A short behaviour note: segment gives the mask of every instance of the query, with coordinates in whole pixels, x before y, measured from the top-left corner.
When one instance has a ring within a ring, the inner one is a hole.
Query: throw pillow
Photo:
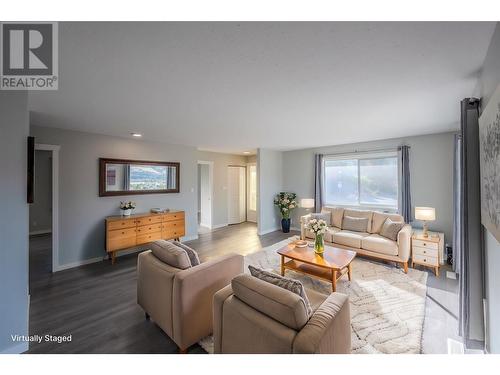
[[[368,218],[360,218],[348,216],[344,216],[342,224],[342,228],[343,230],[347,230],[359,232],[367,232],[368,222]]]
[[[323,213],[312,213],[311,215],[311,219],[321,219],[325,221],[328,226],[332,225],[331,224],[331,213],[329,212],[325,212]]]
[[[154,256],[163,262],[173,267],[181,269],[186,269],[191,267],[191,262],[188,255],[186,251],[180,247],[173,244],[173,243],[163,240],[158,240],[151,243],[150,248]]]
[[[307,312],[310,317],[313,311],[307,296],[303,285],[300,281],[284,277],[280,275],[257,268],[250,265],[248,267],[251,275],[259,279],[280,287],[284,289],[288,290],[300,296],[304,300]]]
[[[186,251],[191,263],[191,266],[196,266],[200,264],[201,263],[198,256],[197,252],[193,249],[186,245],[180,242],[176,241],[172,242],[177,246],[185,250]]]
[[[405,223],[392,221],[389,217],[384,222],[384,223],[380,231],[380,235],[396,242],[399,231],[404,227]]]

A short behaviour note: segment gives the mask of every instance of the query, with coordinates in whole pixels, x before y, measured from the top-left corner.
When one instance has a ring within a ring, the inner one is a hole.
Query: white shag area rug
[[[343,276],[337,283],[337,291],[348,295],[351,309],[352,347],[352,353],[393,354],[416,354],[421,353],[421,346],[425,309],[427,273],[410,268],[407,275],[401,269],[389,264],[369,261],[365,258],[358,257],[352,262],[353,280],[348,282],[347,275]],[[245,272],[248,272],[248,265],[252,265],[279,273],[280,265],[280,258],[276,251],[297,237],[291,237],[245,257]],[[306,287],[327,295],[331,294],[331,284],[327,282],[292,271],[287,270],[285,276],[300,280]],[[198,343],[209,353],[213,353],[213,342],[212,337],[207,337]]]

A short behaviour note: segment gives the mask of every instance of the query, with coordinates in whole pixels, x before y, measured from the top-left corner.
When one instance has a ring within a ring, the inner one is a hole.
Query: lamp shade
[[[415,210],[415,219],[419,220],[430,221],[434,221],[436,218],[435,212],[435,208],[429,207],[416,207]]]
[[[314,208],[315,204],[315,203],[314,199],[308,198],[304,198],[300,200],[300,206],[303,208]]]

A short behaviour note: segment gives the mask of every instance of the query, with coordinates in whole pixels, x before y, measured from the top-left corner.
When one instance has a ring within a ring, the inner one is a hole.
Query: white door
[[[211,229],[212,224],[211,211],[211,188],[210,169],[211,165],[207,164],[199,164],[199,176],[200,182],[199,186],[200,192],[199,191],[200,209],[200,225]]]
[[[251,163],[247,165],[247,221],[256,222],[257,216],[256,210],[257,206],[257,168],[255,163]]]
[[[229,166],[228,169],[228,224],[237,224],[246,221],[246,180],[245,176],[246,174],[245,167],[233,166]]]

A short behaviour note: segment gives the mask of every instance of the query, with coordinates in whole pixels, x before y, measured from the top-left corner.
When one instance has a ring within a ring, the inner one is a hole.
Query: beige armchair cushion
[[[343,230],[333,234],[333,238],[335,243],[342,245],[347,246],[354,248],[361,248],[361,242],[363,238],[369,236],[369,233],[365,232],[355,232]]]
[[[168,241],[163,240],[159,240],[150,244],[150,248],[154,256],[163,262],[173,267],[181,269],[186,269],[192,267],[191,262],[187,253],[185,250],[179,247]]]
[[[191,264],[193,267],[198,265],[201,263],[199,259],[198,255],[196,251],[190,247],[180,242],[176,241],[172,242],[177,246],[185,250],[190,260]]]
[[[391,214],[378,212],[374,211],[373,215],[372,224],[371,230],[368,232],[373,233],[380,233],[380,232],[385,221],[388,218],[395,222],[400,222],[404,223],[404,220],[402,216],[398,214]]]
[[[256,278],[247,274],[237,275],[232,281],[231,284],[234,295],[246,304],[292,329],[297,330],[301,329],[307,322],[309,318],[306,304],[303,298],[296,294],[277,286]]]
[[[371,230],[373,214],[373,211],[365,210],[344,209],[344,217],[347,216],[359,218],[367,218],[368,220],[367,227],[364,232],[368,232]]]
[[[333,237],[334,233],[336,233],[340,231],[340,229],[336,227],[329,227],[324,235],[324,237],[325,241],[329,242],[333,242]]]
[[[389,239],[377,234],[372,234],[363,238],[361,242],[361,248],[367,250],[372,251],[383,254],[392,255],[398,255],[399,250],[397,242]]]

